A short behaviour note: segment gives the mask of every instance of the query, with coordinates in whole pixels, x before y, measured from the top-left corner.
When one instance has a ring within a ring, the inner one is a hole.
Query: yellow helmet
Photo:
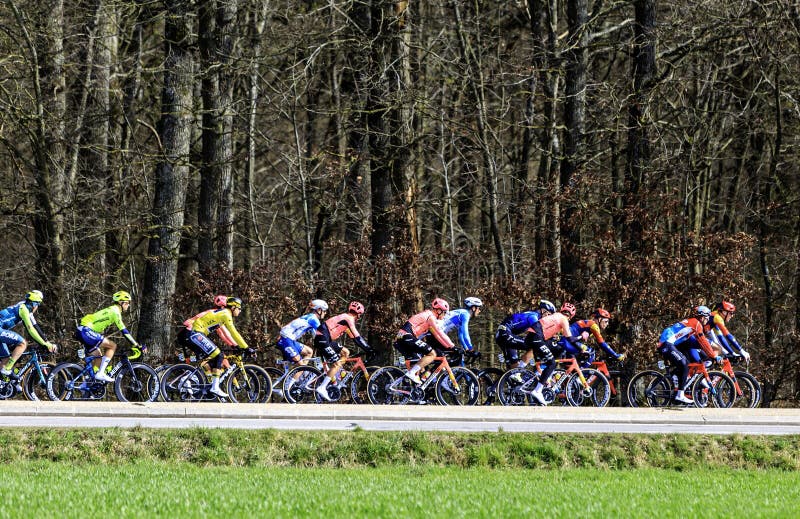
[[[38,290],[32,290],[26,294],[25,299],[28,302],[39,304],[43,303],[43,293]]]
[[[119,291],[114,293],[112,297],[113,301],[118,302],[130,302],[132,299],[131,294],[126,291]]]

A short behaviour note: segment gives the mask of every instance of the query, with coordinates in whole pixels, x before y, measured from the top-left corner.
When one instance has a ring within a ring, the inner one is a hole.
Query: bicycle
[[[206,359],[201,360],[197,365],[193,365],[189,362],[197,357],[188,355],[184,352],[184,363],[179,363],[171,366],[162,373],[161,380],[161,394],[165,401],[182,401],[186,402],[207,401],[223,401],[261,403],[269,401],[272,391],[272,381],[267,371],[258,366],[244,363],[241,355],[230,351],[223,361],[223,370],[219,377],[219,385],[226,384],[227,399],[218,397],[210,391],[212,386],[206,369]]]
[[[557,398],[563,398],[567,404],[574,407],[590,405],[597,407],[605,407],[609,402],[611,393],[609,381],[600,371],[592,368],[581,368],[576,357],[567,357],[555,360],[558,366],[565,366],[554,370],[550,384],[543,387],[542,392],[546,403],[550,404]],[[514,406],[538,403],[532,394],[540,379],[540,363],[538,362],[531,368],[514,368],[505,372],[498,382],[497,387],[497,394],[501,404]]]
[[[85,350],[82,346],[78,351],[78,358],[84,361],[83,367],[76,363],[61,363],[54,367],[47,379],[47,395],[52,400],[96,400],[105,399],[108,385],[95,379],[94,360],[99,359],[101,355],[85,356]],[[138,347],[132,347],[130,353],[122,355],[117,363],[111,369],[108,375],[114,378],[113,387],[117,399],[122,402],[151,402],[156,400],[159,394],[160,382],[155,370],[147,364],[130,362],[139,358],[148,349],[143,344]]]
[[[421,378],[428,374],[419,386],[406,377],[403,370],[394,366],[389,366],[381,368],[374,373],[367,384],[367,392],[370,402],[377,405],[416,403],[427,403],[425,391],[433,387],[436,400],[440,405],[475,405],[480,397],[480,386],[477,376],[470,370],[464,367],[457,366],[451,368],[446,355],[441,355],[434,358],[433,363],[422,373]],[[411,367],[413,359],[404,359],[406,370]]]
[[[283,386],[283,393],[287,402],[292,403],[310,402],[312,399],[318,403],[333,403],[349,400],[359,405],[368,401],[367,388],[371,370],[376,371],[377,367],[367,366],[363,358],[359,355],[346,358],[344,365],[337,375],[338,379],[335,384],[328,385],[327,390],[330,402],[322,398],[316,391],[318,385],[330,369],[328,362],[314,357],[313,366],[306,365],[296,366],[290,370],[284,377]],[[368,353],[366,357],[372,357]]]
[[[736,391],[733,381],[724,373],[720,371],[708,371],[703,362],[689,363],[689,373],[686,386],[692,397],[692,404],[680,404],[684,406],[706,407],[710,401],[715,407],[731,407],[736,397]],[[660,371],[652,370],[646,370],[636,374],[631,380],[627,389],[628,401],[632,407],[665,407],[673,404],[674,398],[679,389],[677,378],[673,368],[668,371],[669,377]],[[658,360],[658,369],[665,369],[666,365],[663,360]]]
[[[276,399],[287,401],[283,388],[287,375],[292,369],[298,365],[292,361],[277,359],[276,364],[277,368],[272,366],[264,368],[273,381],[272,394],[273,399],[278,398]],[[321,366],[321,359],[318,357],[310,357],[307,361],[312,364]]]
[[[45,355],[39,352],[39,345],[31,345],[22,355],[31,357],[20,367],[15,366],[12,375],[0,377],[0,400],[11,399],[22,393],[27,400],[36,401],[47,399],[46,388],[46,380],[54,364],[40,360]]]

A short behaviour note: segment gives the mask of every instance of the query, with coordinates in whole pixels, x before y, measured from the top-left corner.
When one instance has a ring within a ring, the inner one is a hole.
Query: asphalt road
[[[472,407],[266,404],[259,405],[206,403],[202,404],[156,403],[139,404],[112,402],[44,402],[0,401],[0,427],[122,427],[175,428],[200,427],[248,429],[345,430],[416,430],[478,432],[493,431],[522,432],[643,433],[667,434],[671,433],[773,435],[800,434],[800,409],[664,409],[533,407]]]

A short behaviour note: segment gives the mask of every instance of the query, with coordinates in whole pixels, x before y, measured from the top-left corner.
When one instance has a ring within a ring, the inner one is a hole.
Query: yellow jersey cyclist
[[[48,341],[38,324],[34,315],[43,300],[43,293],[37,289],[27,293],[24,300],[19,302],[0,311],[0,358],[10,357],[0,370],[0,375],[7,376],[12,375],[13,367],[16,362],[27,349],[28,344],[22,336],[11,330],[22,322],[31,337],[39,344],[45,347],[52,353],[57,350],[56,345]]]
[[[94,375],[95,380],[102,382],[114,382],[113,378],[106,373],[106,369],[116,351],[117,345],[105,335],[107,329],[112,326],[116,327],[134,348],[140,348],[140,346],[122,321],[122,312],[129,310],[132,299],[131,294],[126,291],[117,291],[112,296],[113,304],[94,313],[84,316],[81,320],[74,336],[86,347],[86,354],[91,355],[96,351],[100,351],[102,355],[101,359],[94,359],[94,366],[97,370]]]
[[[251,350],[236,328],[232,319],[242,313],[242,300],[237,297],[225,297],[225,306],[220,306],[222,296],[216,296],[215,301],[216,308],[204,311],[188,319],[183,323],[184,327],[178,334],[177,339],[178,343],[192,350],[201,358],[206,359],[210,366],[212,375],[210,392],[221,398],[228,398],[228,394],[220,388],[220,377],[225,356],[221,351],[208,337],[212,332],[216,333],[226,345],[231,346],[236,345],[243,350]]]

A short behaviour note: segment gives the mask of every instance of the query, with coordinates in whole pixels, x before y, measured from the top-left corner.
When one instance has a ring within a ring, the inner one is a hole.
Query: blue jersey
[[[537,311],[524,311],[526,312],[516,313],[507,317],[502,321],[501,326],[505,326],[508,331],[513,334],[518,335],[530,328],[540,320],[540,313]]]
[[[473,346],[469,335],[468,326],[471,315],[470,309],[457,309],[449,312],[443,317],[441,328],[446,335],[454,329],[458,329],[458,337],[460,345],[467,351],[473,351]]]
[[[13,328],[22,321],[22,317],[20,314],[21,307],[26,303],[20,302],[16,304],[0,310],[0,328],[8,330]],[[29,313],[32,324],[36,324],[35,318],[34,318],[32,313]]]
[[[312,312],[295,319],[281,329],[280,334],[283,337],[296,341],[308,332],[316,332],[321,323],[316,313]]]

